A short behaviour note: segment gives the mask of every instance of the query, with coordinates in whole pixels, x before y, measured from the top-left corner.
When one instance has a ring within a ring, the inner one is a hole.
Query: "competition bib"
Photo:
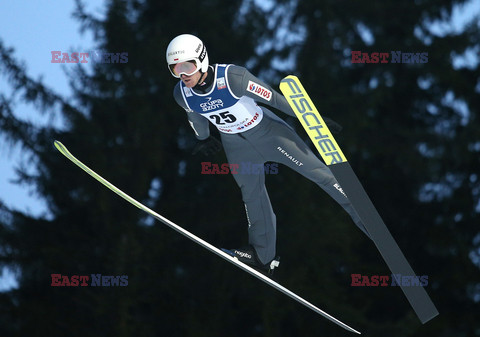
[[[229,87],[226,72],[229,66],[225,65],[216,65],[216,76],[211,91],[205,94],[198,94],[186,86],[181,81],[182,95],[189,109],[200,114],[214,124],[220,132],[227,133],[239,133],[252,128],[257,125],[263,117],[263,112],[253,99],[245,96],[239,98],[232,93]]]

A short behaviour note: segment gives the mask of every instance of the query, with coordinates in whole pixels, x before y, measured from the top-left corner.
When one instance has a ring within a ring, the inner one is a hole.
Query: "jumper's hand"
[[[220,151],[222,149],[222,145],[221,142],[211,135],[210,137],[204,140],[199,141],[194,148],[192,152],[193,156],[194,155],[200,152],[204,155],[209,156],[209,155],[213,155]]]
[[[331,133],[336,134],[340,133],[343,128],[341,125],[331,119],[327,117],[323,117],[323,119],[324,121]]]

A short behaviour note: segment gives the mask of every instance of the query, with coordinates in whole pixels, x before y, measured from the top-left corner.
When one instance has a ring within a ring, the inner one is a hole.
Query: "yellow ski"
[[[407,276],[415,276],[414,272],[372,203],[360,182],[309,96],[297,77],[291,75],[284,78],[280,84],[280,89],[307,133],[325,162],[328,166],[358,214],[373,241],[392,272],[392,277]],[[396,280],[422,323],[426,322],[438,315],[438,311],[423,287],[417,286],[403,286],[401,280]]]

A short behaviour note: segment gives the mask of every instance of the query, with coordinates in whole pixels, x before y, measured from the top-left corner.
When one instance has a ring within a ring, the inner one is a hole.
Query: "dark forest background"
[[[80,64],[69,73],[76,96],[67,100],[29,75],[16,52],[0,40],[0,73],[12,86],[13,95],[0,94],[0,130],[12,144],[20,144],[30,156],[27,162],[37,170],[19,170],[19,183],[30,185],[48,202],[50,217],[34,217],[0,205],[0,265],[16,271],[20,287],[0,294],[0,336],[251,336],[349,336],[346,332],[254,278],[142,213],[71,164],[52,146],[55,139],[62,141],[77,157],[127,193],[188,230],[219,247],[235,247],[246,244],[246,220],[240,193],[231,175],[201,175],[201,161],[226,162],[224,152],[211,157],[190,154],[196,142],[183,110],[175,104],[171,94],[175,83],[165,64],[165,51],[169,41],[180,33],[192,33],[204,40],[212,63],[233,63],[244,66],[276,88],[283,77],[291,73],[299,77],[320,111],[343,125],[343,130],[336,138],[389,229],[418,275],[429,275],[427,290],[441,314],[422,326],[398,287],[351,287],[351,274],[386,275],[390,273],[374,245],[355,227],[346,214],[315,185],[284,167],[279,167],[279,174],[267,176],[267,186],[278,220],[278,251],[283,260],[276,276],[279,282],[368,336],[480,336],[479,202],[480,194],[480,80],[478,62],[462,67],[454,66],[453,57],[480,48],[480,29],[478,17],[458,33],[432,34],[431,22],[450,19],[453,6],[465,2],[454,0],[293,1],[273,0],[260,7],[254,1],[200,1],[106,0],[107,16],[102,21],[84,10],[80,0],[75,13],[80,31],[94,31],[99,51],[128,52],[128,64],[95,64],[91,75]],[[127,287],[50,287],[52,273],[71,275],[128,275]],[[370,52],[428,52],[428,63],[351,64],[351,51]],[[60,112],[67,124],[65,129],[32,125],[15,116],[14,96],[47,115]],[[279,112],[305,138],[300,123]]]

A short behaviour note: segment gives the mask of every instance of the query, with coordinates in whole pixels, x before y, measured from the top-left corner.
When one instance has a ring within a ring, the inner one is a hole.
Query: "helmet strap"
[[[201,75],[199,80],[197,84],[194,87],[194,89],[204,92],[208,89],[213,81],[213,67],[209,66],[206,73],[200,71],[202,75]],[[205,73],[206,75],[204,79],[204,77]]]
[[[204,80],[204,77],[205,73],[200,70],[199,73],[200,71],[201,75],[198,81],[195,86],[195,87],[199,86],[203,86],[201,85],[206,81],[204,81],[206,78],[206,76]],[[207,76],[208,78],[208,74],[207,72]]]

